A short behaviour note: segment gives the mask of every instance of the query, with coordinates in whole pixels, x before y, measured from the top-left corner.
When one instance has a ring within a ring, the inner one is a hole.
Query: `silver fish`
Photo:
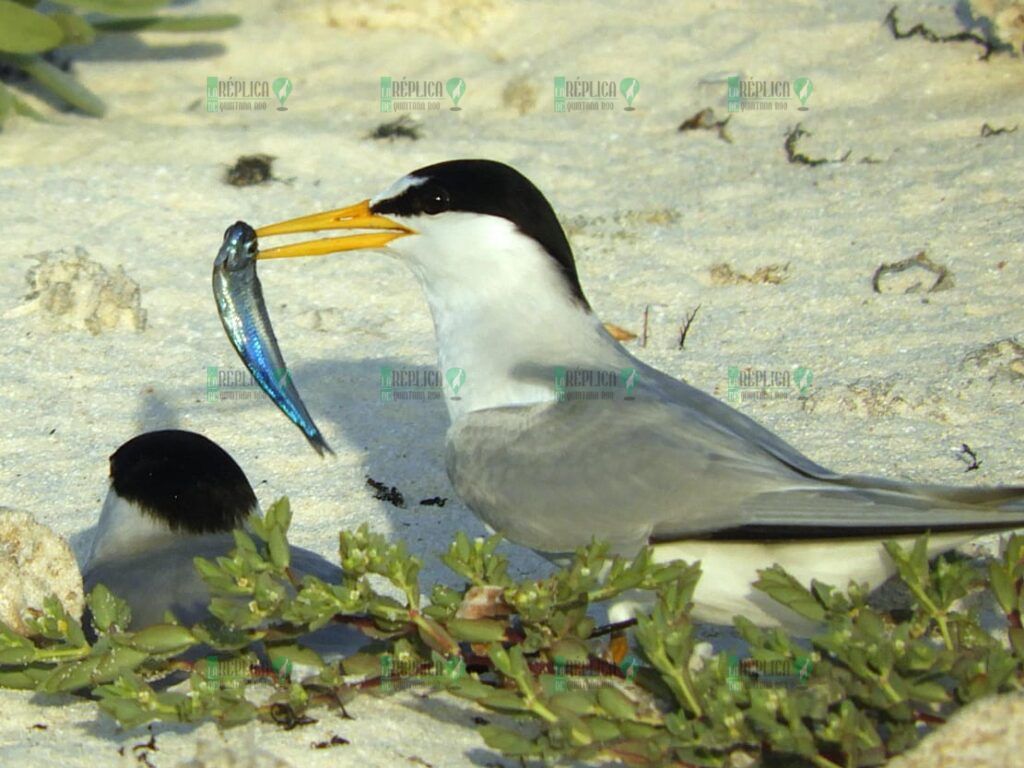
[[[302,431],[313,448],[323,457],[324,452],[333,453],[309,414],[291,379],[270,322],[256,268],[258,247],[255,230],[240,220],[226,230],[223,243],[214,262],[212,282],[220,318],[227,335],[243,362],[264,391],[284,414]]]

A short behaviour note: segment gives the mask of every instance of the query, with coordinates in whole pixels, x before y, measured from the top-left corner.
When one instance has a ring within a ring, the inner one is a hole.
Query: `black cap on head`
[[[110,457],[111,486],[119,496],[138,505],[144,512],[165,522],[172,530],[199,533],[229,531],[241,524],[255,507],[256,499],[248,480],[239,466],[226,451],[209,439],[198,434],[179,430],[163,430],[138,435],[120,446]]]
[[[403,216],[435,215],[447,211],[471,212],[505,218],[517,227],[519,231],[537,241],[554,260],[565,279],[575,302],[590,309],[580,285],[571,248],[551,206],[537,187],[527,178],[510,166],[491,160],[468,159],[443,162],[416,170],[410,176],[426,179],[425,183],[409,187],[396,197],[373,204],[373,213]]]

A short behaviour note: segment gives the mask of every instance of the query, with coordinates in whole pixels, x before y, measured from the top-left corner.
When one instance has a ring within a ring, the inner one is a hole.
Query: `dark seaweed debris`
[[[953,285],[952,274],[948,268],[938,264],[928,258],[925,251],[921,251],[913,257],[892,263],[880,265],[873,274],[872,285],[874,292],[878,293],[889,292],[882,289],[881,280],[885,275],[899,273],[914,268],[921,268],[936,275],[935,282],[925,291],[931,293],[951,289]],[[906,293],[915,293],[919,291],[920,285],[916,284],[903,292]]]
[[[972,450],[968,444],[964,443],[961,446],[959,453],[959,458],[967,464],[965,471],[966,472],[977,470],[981,466],[982,462],[978,460],[977,455],[973,449]]]
[[[987,123],[984,123],[981,128],[980,133],[981,137],[988,137],[1005,134],[1013,133],[1017,131],[1020,126],[1016,125],[1011,128],[1007,127],[994,128]]]
[[[423,506],[431,506],[444,507],[448,500],[448,498],[436,496],[435,497],[427,498],[420,500],[419,504]]]
[[[848,150],[840,159],[812,158],[797,150],[796,146],[798,141],[805,136],[811,136],[812,134],[802,128],[802,124],[798,123],[787,135],[785,140],[784,147],[787,157],[788,163],[804,164],[812,167],[830,163],[841,163],[846,161],[850,156],[852,150]]]
[[[325,749],[336,746],[349,745],[350,741],[336,734],[331,736],[330,741],[326,740],[318,742],[314,742],[310,745],[315,749]]]
[[[986,61],[995,51],[1003,49],[1002,45],[995,44],[975,33],[967,31],[941,36],[920,23],[916,24],[908,30],[901,32],[898,27],[898,21],[896,17],[897,6],[893,6],[886,16],[884,22],[890,30],[894,38],[898,40],[919,36],[932,43],[971,42],[981,46],[985,49],[979,60]]]
[[[384,483],[375,480],[367,475],[366,478],[366,484],[374,490],[374,499],[385,501],[396,507],[401,508],[405,508],[405,502],[404,495],[394,486],[388,486]]]
[[[716,121],[713,109],[709,108],[705,108],[682,122],[678,128],[678,132],[683,132],[697,130],[713,130],[717,132],[718,137],[727,143],[732,143],[732,137],[728,132],[726,127],[731,119],[732,115],[730,115],[723,120]]]
[[[376,140],[405,138],[411,140],[417,140],[421,138],[421,128],[407,115],[403,115],[395,120],[379,124],[376,128],[367,135],[367,138]]]
[[[224,180],[226,184],[239,187],[258,185],[265,183],[273,179],[272,168],[274,157],[263,154],[239,156],[234,165],[227,170]]]

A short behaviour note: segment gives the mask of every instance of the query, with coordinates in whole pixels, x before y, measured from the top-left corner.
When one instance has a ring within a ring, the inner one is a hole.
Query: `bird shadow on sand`
[[[120,32],[101,35],[90,45],[73,49],[73,61],[94,61],[151,62],[174,60],[212,58],[221,56],[227,52],[227,47],[219,42],[206,41],[200,42],[174,43],[151,45],[135,32]],[[201,15],[202,11],[193,0],[176,0],[168,5],[174,8],[183,9],[187,15]],[[194,32],[199,36],[210,35],[209,40],[216,40],[215,35],[222,35],[223,31]],[[176,34],[151,37],[160,41],[176,39]]]
[[[166,396],[153,387],[149,387],[144,392],[142,398],[137,402],[133,431],[125,434],[120,442],[126,441],[135,435],[157,430],[180,428],[180,419],[177,411],[168,400]],[[80,568],[84,567],[97,527],[98,519],[91,525],[70,535],[68,540]],[[105,481],[97,477],[96,489],[102,498],[106,491]],[[107,455],[112,454],[120,443],[107,446]]]
[[[217,58],[225,54],[228,49],[223,44],[216,42],[194,42],[151,45],[141,39],[136,33],[119,33],[100,37],[92,45],[76,50],[73,56],[72,62],[124,62],[129,63],[160,62]]]
[[[411,365],[397,357],[311,361],[292,367],[293,379],[316,421],[338,444],[344,443],[363,456],[362,474],[389,489],[395,487],[405,501],[402,507],[383,499],[373,500],[371,489],[367,489],[373,504],[378,504],[392,530],[424,563],[421,578],[427,592],[432,583],[458,584],[457,577],[438,560],[439,551],[444,550],[460,530],[472,538],[489,535],[481,521],[460,501],[447,476],[445,465],[445,437],[450,419],[441,392],[425,393],[422,399],[382,398],[381,369],[402,370],[421,378],[437,370],[435,366]],[[499,550],[510,559],[510,572],[514,577],[543,576],[552,570],[547,560],[525,548],[505,542]],[[310,450],[310,461],[320,460]]]

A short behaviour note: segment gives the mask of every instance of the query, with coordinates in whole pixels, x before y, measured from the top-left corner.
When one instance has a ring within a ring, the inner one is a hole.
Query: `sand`
[[[647,343],[627,342],[641,359],[726,399],[730,367],[814,375],[811,389],[737,406],[834,469],[964,485],[1024,482],[1024,318],[1019,296],[1024,264],[1019,196],[1024,174],[1022,131],[981,138],[981,124],[1009,128],[1024,121],[1024,65],[1009,55],[978,62],[979,46],[894,40],[882,23],[888,3],[659,3],[389,3],[207,2],[188,10],[243,12],[243,26],[220,34],[107,39],[74,55],[75,75],[110,103],[104,120],[58,113],[51,124],[13,120],[0,137],[0,200],[3,212],[0,313],[7,342],[0,354],[0,505],[29,511],[84,553],[105,489],[107,455],[138,431],[173,426],[202,432],[234,454],[265,504],[287,493],[295,509],[294,542],[331,556],[337,530],[364,522],[404,540],[425,560],[424,583],[447,577],[436,557],[457,530],[484,531],[449,487],[441,458],[447,414],[441,402],[380,403],[380,366],[431,367],[436,362],[431,322],[418,286],[400,264],[366,255],[267,264],[260,272],[276,331],[298,387],[338,457],[321,461],[262,394],[234,401],[207,400],[207,369],[242,370],[221,329],[210,292],[210,267],[225,227],[239,218],[259,224],[359,201],[416,167],[454,157],[489,157],[516,165],[547,194],[569,231],[584,289],[601,318],[639,333],[648,307]],[[293,765],[325,763],[466,765],[498,761],[469,726],[473,712],[450,701],[406,695],[352,704],[352,722],[327,718],[303,731],[158,728],[158,766],[192,760],[199,740],[257,745]],[[0,762],[112,763],[148,736],[122,733],[86,703],[2,691]],[[766,80],[812,78],[808,108],[736,113],[727,126],[732,144],[708,130],[677,132],[677,125],[707,106],[726,117],[726,76],[736,73]],[[421,139],[371,140],[366,135],[394,115],[380,113],[381,77],[466,81],[460,109],[413,113]],[[207,77],[293,81],[286,111],[207,113]],[[553,77],[640,81],[634,109],[555,113]],[[952,288],[928,294],[929,274],[872,291],[875,269],[921,253],[950,271]],[[228,187],[223,174],[240,154],[272,154],[276,179],[260,186]],[[81,257],[75,291],[36,296],[41,252],[52,262]],[[909,3],[899,7],[903,26],[924,20],[940,32],[959,31],[951,3]],[[740,275],[787,264],[782,283],[714,281],[711,270],[723,262]],[[797,148],[812,158],[847,159],[814,167],[786,162],[785,135],[799,122],[807,132]],[[374,499],[366,475],[403,491],[404,510]],[[519,574],[547,567],[530,552],[506,545]],[[700,304],[683,350],[677,349],[678,324]],[[308,746],[333,732],[352,744],[321,751]],[[981,464],[969,473],[958,452],[967,442]],[[450,499],[443,508],[416,503],[436,495]]]

